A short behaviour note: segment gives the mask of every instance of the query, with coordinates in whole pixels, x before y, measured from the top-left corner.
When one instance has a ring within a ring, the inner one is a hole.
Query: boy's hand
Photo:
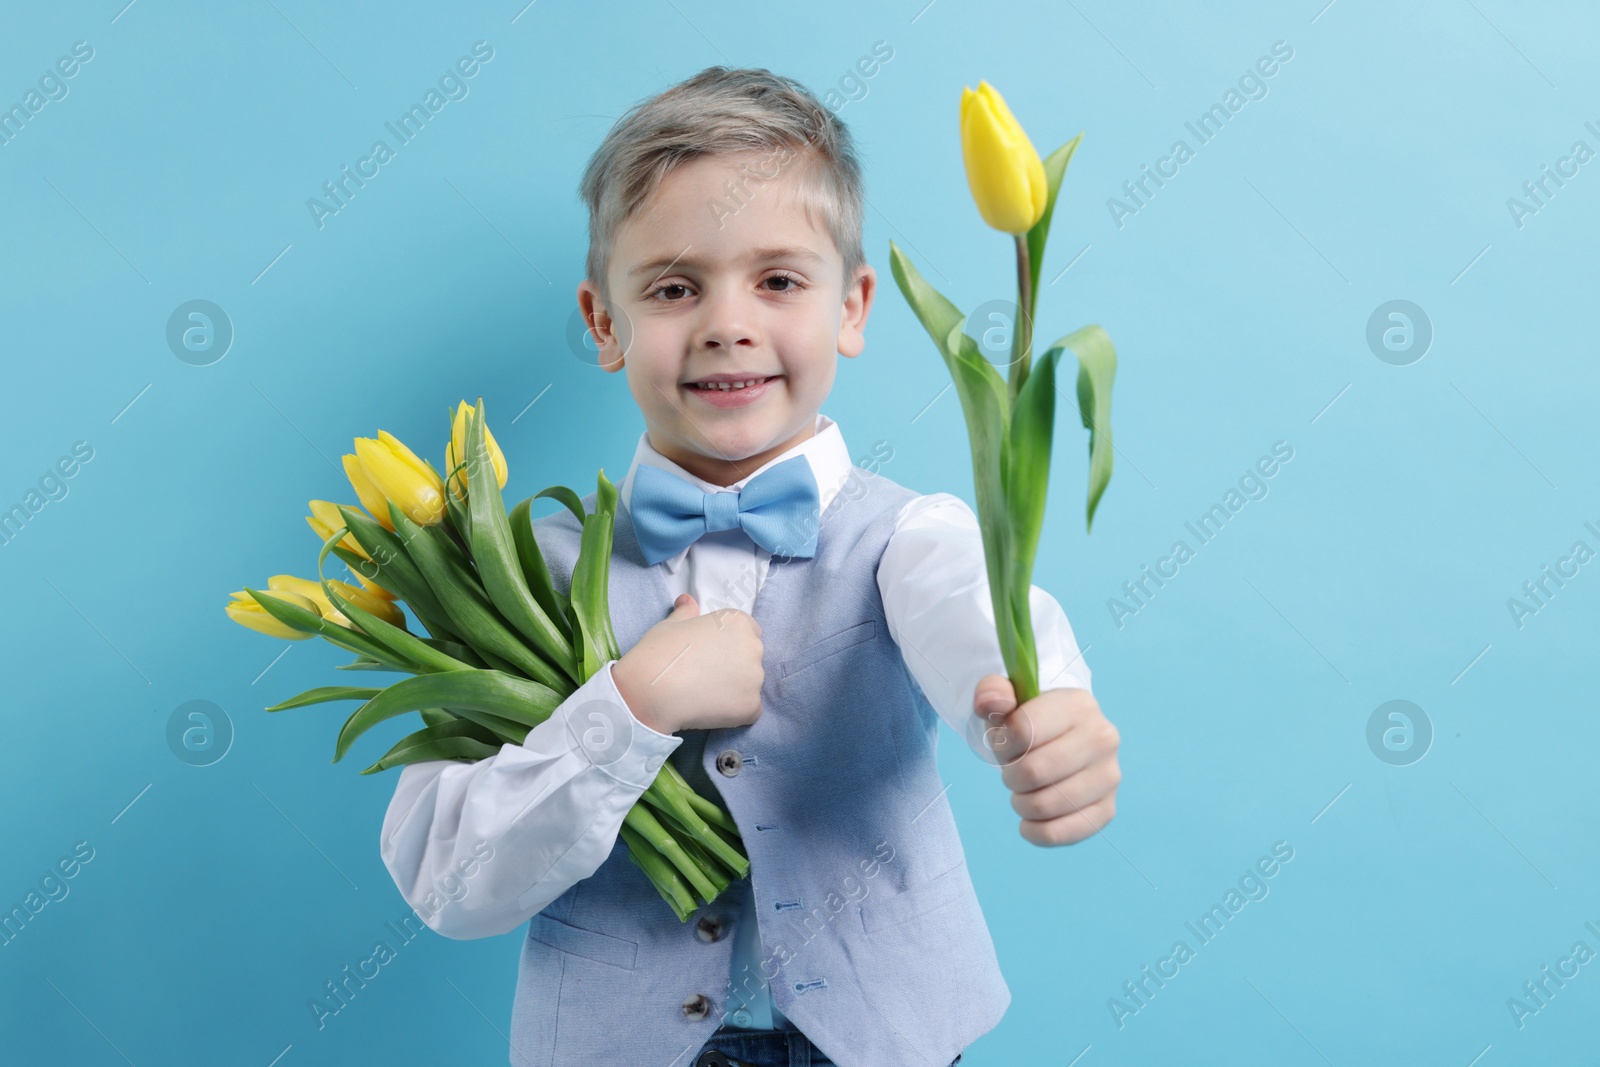
[[[752,724],[761,714],[760,693],[764,677],[761,626],[750,614],[729,607],[702,616],[692,594],[680,594],[669,617],[653,626],[612,668],[613,682],[637,720],[660,733],[669,734],[684,729],[714,729]]]
[[[1041,847],[1074,844],[1099,831],[1115,814],[1115,792],[1121,778],[1117,755],[1121,735],[1103,715],[1095,698],[1086,690],[1074,688],[1050,689],[1018,707],[1012,683],[1004,675],[988,674],[979,681],[974,694],[974,714],[982,721],[977,732],[987,737],[1002,770],[1002,781],[1013,792],[1012,807],[1022,818],[1020,833],[1025,839]]]

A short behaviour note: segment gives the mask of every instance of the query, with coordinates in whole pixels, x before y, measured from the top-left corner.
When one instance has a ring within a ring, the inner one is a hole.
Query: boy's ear
[[[876,291],[876,271],[869,263],[859,268],[844,293],[843,309],[837,343],[837,351],[843,356],[854,357],[860,354],[865,344],[864,329]]]
[[[618,333],[617,324],[603,302],[597,286],[587,279],[578,285],[577,297],[581,318],[586,325],[588,337],[597,347],[597,365],[608,372],[614,372],[623,368],[625,361],[625,350]]]

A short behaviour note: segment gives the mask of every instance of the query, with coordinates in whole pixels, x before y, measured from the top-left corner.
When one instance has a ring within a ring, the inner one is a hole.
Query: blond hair
[[[681,164],[701,156],[762,151],[779,153],[779,169],[798,162],[800,197],[808,220],[814,225],[819,214],[843,260],[845,285],[865,262],[861,237],[864,195],[862,172],[850,130],[801,83],[764,69],[712,66],[637,104],[616,122],[587,164],[578,189],[589,210],[588,279],[599,287],[604,302],[610,303],[607,273],[616,232],[650,197],[667,175]],[[765,158],[750,174],[755,189],[777,174]],[[730,213],[745,201],[732,192],[727,202],[707,206],[714,213]]]

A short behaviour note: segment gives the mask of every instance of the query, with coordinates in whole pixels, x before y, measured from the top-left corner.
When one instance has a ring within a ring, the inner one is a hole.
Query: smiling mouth
[[[688,383],[686,387],[706,391],[736,391],[754,386],[761,385],[776,379],[782,375],[776,375],[733,382],[716,382]]]

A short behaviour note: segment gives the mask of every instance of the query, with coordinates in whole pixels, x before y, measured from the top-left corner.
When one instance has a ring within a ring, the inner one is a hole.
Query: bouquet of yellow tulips
[[[1042,526],[1052,445],[1057,359],[1070,350],[1079,362],[1076,390],[1083,426],[1090,431],[1087,524],[1089,528],[1112,471],[1110,404],[1117,355],[1103,328],[1092,324],[1058,339],[1035,363],[1031,355],[1042,259],[1059,187],[1081,133],[1042,161],[999,93],[984,80],[976,91],[965,87],[960,105],[960,130],[968,184],[985,223],[1014,237],[1019,298],[1006,380],[966,330],[966,315],[924,280],[908,258],[891,242],[891,268],[899,287],[935,343],[954,380],[968,426],[977,501],[993,608],[1004,662],[1019,704],[1039,695],[1040,684],[1029,600],[1032,570]]]
[[[265,589],[240,589],[225,609],[230,618],[252,629],[290,641],[319,636],[358,657],[339,669],[399,672],[413,676],[381,688],[334,686],[314,688],[265,710],[272,712],[335,701],[361,701],[339,731],[333,761],[341,761],[357,738],[378,723],[415,710],[424,726],[403,738],[361,774],[425,760],[476,761],[495,755],[503,744],[522,744],[527,734],[608,661],[620,656],[610,617],[607,585],[618,490],[600,470],[595,511],[586,514],[581,497],[564,485],[547,488],[507,513],[501,495],[508,473],[504,457],[487,427],[481,398],[475,407],[459,403],[446,450],[446,478],[387,431],[372,439],[358,438],[343,464],[361,507],[314,500],[308,522],[321,541],[316,581],[283,574],[270,578]],[[736,823],[719,804],[698,795],[668,761],[622,824],[631,859],[643,870],[682,921],[749,871]],[[556,588],[534,535],[530,505],[543,496],[571,509],[582,527],[581,548],[567,594]],[[359,586],[323,577],[323,566],[330,552],[350,567]],[[407,628],[402,601],[428,636]]]

